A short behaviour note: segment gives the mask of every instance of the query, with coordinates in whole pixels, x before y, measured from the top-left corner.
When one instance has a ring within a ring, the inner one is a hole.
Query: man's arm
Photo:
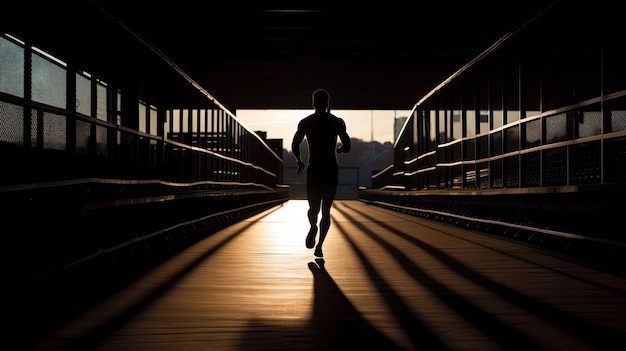
[[[304,139],[304,133],[300,130],[298,125],[298,129],[294,135],[291,147],[294,155],[298,166],[297,173],[301,175],[304,168],[304,163],[302,162],[300,150],[300,145]]]
[[[337,150],[338,153],[346,153],[350,152],[351,148],[351,141],[349,135],[347,134],[345,122],[342,119],[340,122],[341,124],[339,136],[341,142],[341,146],[338,147]]]

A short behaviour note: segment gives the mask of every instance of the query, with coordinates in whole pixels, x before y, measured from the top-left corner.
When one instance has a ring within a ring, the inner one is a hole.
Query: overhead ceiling
[[[116,21],[122,29],[132,33],[166,57],[228,109],[307,109],[311,107],[311,91],[322,86],[331,92],[331,107],[335,109],[411,109],[418,100],[438,84],[510,31],[514,29],[553,1],[511,1],[489,2],[448,1],[404,1],[348,2],[296,1],[216,2],[180,0],[173,2],[136,2],[109,0],[91,0],[88,4]],[[47,4],[44,11],[53,9],[73,21],[82,16],[75,3],[70,9]],[[40,15],[28,25],[43,24],[42,31],[54,29]],[[63,45],[80,47],[83,43],[74,39]],[[35,11],[26,4],[23,15]]]

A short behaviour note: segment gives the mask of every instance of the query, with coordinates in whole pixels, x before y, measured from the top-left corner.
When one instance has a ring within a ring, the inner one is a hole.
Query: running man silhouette
[[[323,257],[322,246],[330,226],[330,212],[336,193],[338,182],[338,166],[337,153],[348,153],[351,148],[351,143],[344,120],[331,114],[329,110],[330,94],[324,89],[316,89],[312,95],[312,102],[315,112],[300,121],[292,141],[292,150],[297,162],[297,173],[301,175],[305,167],[301,157],[300,145],[306,137],[309,152],[308,163],[306,170],[306,190],[309,207],[307,214],[310,226],[305,242],[307,248],[315,247],[314,256]],[[321,217],[319,225],[319,238],[315,246],[316,235],[318,231],[317,219],[321,209]],[[341,142],[338,146],[338,136]]]

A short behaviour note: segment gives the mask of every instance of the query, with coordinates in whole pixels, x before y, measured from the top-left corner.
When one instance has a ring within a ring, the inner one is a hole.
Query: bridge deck
[[[537,248],[372,206],[356,200],[337,201],[332,211],[333,222],[324,247],[325,260],[316,260],[311,250],[305,248],[307,203],[303,200],[292,200],[214,233],[155,268],[121,291],[49,333],[35,344],[38,350],[70,349],[125,350],[301,350],[364,349],[391,350],[571,350],[626,349],[626,279],[606,273]]]

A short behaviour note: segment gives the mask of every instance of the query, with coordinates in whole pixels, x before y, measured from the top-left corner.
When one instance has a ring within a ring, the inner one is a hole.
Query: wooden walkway
[[[305,248],[307,202],[303,200],[292,200],[215,233],[160,265],[123,290],[36,341],[36,350],[221,350],[560,350],[626,350],[626,280],[530,246],[371,206],[357,200],[336,201],[332,212],[333,222],[324,247],[324,260],[316,260],[311,249]]]

